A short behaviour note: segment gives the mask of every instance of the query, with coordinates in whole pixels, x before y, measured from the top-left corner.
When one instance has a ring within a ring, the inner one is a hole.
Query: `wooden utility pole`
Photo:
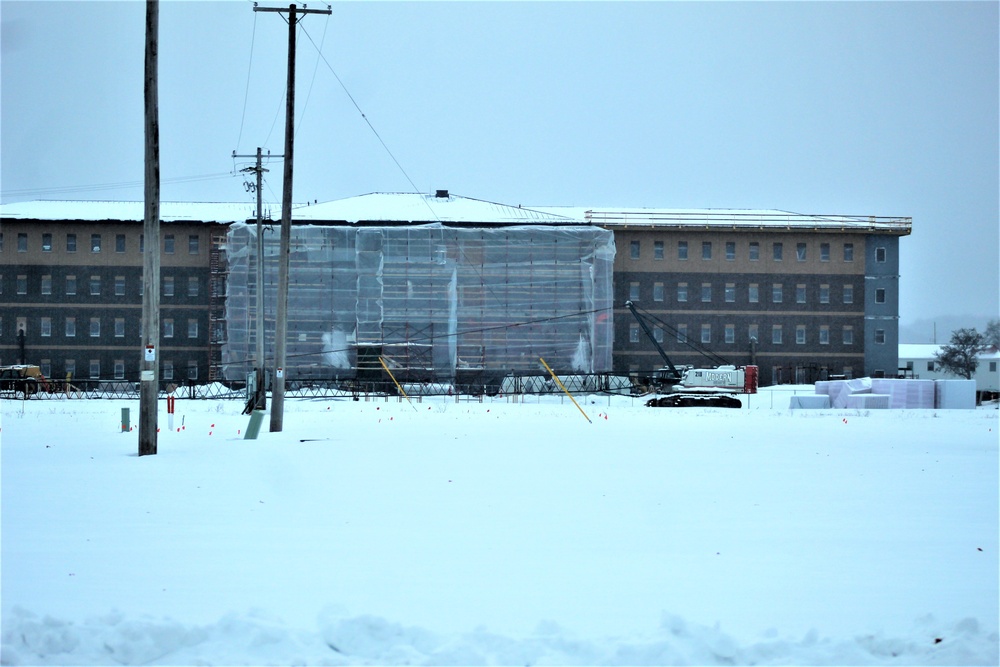
[[[288,12],[289,31],[284,158],[282,209],[280,232],[278,286],[276,322],[274,372],[270,426],[270,432],[280,432],[283,428],[283,415],[287,337],[287,313],[289,271],[294,142],[295,82],[295,31],[299,13],[331,14],[332,10],[299,9],[292,3],[287,9],[254,7],[254,11]]]
[[[262,149],[258,146],[256,154],[256,166],[243,169],[242,171],[252,171],[256,173],[256,190],[257,200],[256,223],[256,287],[256,339],[255,360],[256,394],[253,400],[253,410],[266,410],[266,390],[264,336],[264,289],[262,203],[262,178],[263,172],[268,171],[262,167]],[[236,155],[234,150],[233,158],[254,157],[245,155]]]
[[[140,363],[140,393],[139,456],[157,454],[157,427],[159,359],[160,253],[160,196],[158,106],[158,0],[146,0],[146,31],[144,88],[145,143],[144,196],[144,251],[143,262],[142,359]]]

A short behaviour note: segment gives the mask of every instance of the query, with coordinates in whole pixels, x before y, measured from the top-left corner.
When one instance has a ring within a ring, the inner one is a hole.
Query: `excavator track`
[[[741,408],[742,404],[740,400],[732,396],[723,394],[705,394],[675,393],[651,399],[645,403],[645,407],[708,407],[731,408]]]

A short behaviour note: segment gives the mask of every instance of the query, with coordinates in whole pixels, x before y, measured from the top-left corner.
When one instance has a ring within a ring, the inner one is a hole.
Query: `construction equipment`
[[[0,392],[11,392],[15,395],[21,393],[25,399],[31,396],[40,390],[49,391],[49,384],[47,379],[43,376],[39,367],[34,365],[20,364],[0,367]]]
[[[724,359],[704,349],[699,350],[706,356],[722,363],[711,368],[678,367],[674,365],[654,335],[645,316],[641,315],[633,301],[626,301],[626,305],[664,362],[664,366],[651,374],[640,378],[640,386],[648,388],[661,396],[657,396],[646,402],[647,407],[717,407],[738,408],[743,405],[737,395],[756,393],[758,384],[758,367],[753,365],[741,367],[724,363]]]

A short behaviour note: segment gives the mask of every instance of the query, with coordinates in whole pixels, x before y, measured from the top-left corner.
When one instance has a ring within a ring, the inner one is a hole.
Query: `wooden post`
[[[278,287],[276,321],[274,370],[272,396],[270,432],[282,431],[285,382],[285,370],[287,342],[287,315],[292,195],[294,143],[295,79],[295,32],[298,14],[316,13],[331,14],[333,10],[298,9],[294,3],[286,9],[253,7],[255,11],[287,11],[289,31],[285,131],[282,213],[280,229]]]
[[[158,91],[158,0],[146,0],[146,32],[144,98],[145,119],[144,230],[142,337],[140,389],[139,456],[157,454],[157,410],[159,363],[160,230],[159,207],[159,180]]]

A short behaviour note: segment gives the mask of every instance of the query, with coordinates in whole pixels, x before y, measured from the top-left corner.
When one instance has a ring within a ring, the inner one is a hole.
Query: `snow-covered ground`
[[[998,410],[788,411],[788,396],[761,394],[742,410],[644,408],[641,399],[580,397],[591,423],[567,399],[530,397],[522,403],[426,398],[422,401],[286,400],[283,432],[242,440],[248,421],[238,401],[178,400],[173,431],[161,401],[158,455],[139,458],[137,431],[121,433],[121,407],[138,423],[138,401],[67,400],[2,402],[2,650],[2,664],[928,664],[998,664]]]

